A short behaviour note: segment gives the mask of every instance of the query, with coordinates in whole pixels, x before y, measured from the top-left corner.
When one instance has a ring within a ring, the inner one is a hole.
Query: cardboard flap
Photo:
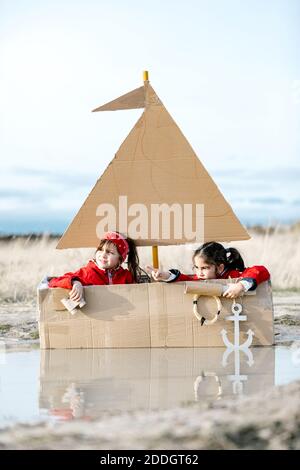
[[[142,86],[111,101],[99,107],[92,110],[92,112],[105,111],[110,111],[126,109],[136,109],[145,107],[145,90],[144,86]]]

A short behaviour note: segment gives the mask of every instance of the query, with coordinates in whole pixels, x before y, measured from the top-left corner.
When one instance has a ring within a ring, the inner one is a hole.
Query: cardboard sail
[[[165,204],[169,207],[175,204],[203,205],[204,209],[203,241],[224,241],[245,240],[251,238],[200,161],[187,140],[149,83],[145,81],[143,86],[106,104],[95,109],[97,111],[138,108],[145,106],[145,110],[119,149],[114,158],[96,184],[59,242],[57,248],[96,247],[102,235],[95,231],[98,223],[97,208],[100,204],[110,204],[116,208],[116,229],[124,233],[124,225],[120,226],[119,219],[124,217],[124,206],[120,207],[120,196],[127,196],[126,207],[134,207],[133,204],[143,204],[151,215],[151,204]],[[153,235],[150,230],[146,238],[143,234],[135,239],[137,246],[184,244],[192,241],[184,236],[174,236],[174,220],[170,219],[170,236],[166,239],[161,233]],[[192,227],[196,227],[196,210],[192,215]]]

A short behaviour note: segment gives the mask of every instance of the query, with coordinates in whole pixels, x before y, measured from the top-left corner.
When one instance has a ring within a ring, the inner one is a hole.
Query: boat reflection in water
[[[67,420],[79,418],[84,419],[95,419],[108,411],[113,412],[136,410],[164,409],[197,401],[221,399],[243,393],[249,395],[266,389],[274,384],[274,358],[275,352],[273,347],[256,347],[249,350],[249,354],[239,350],[229,351],[225,348],[124,349],[48,350],[41,351],[40,395],[40,409],[50,415],[60,419]]]

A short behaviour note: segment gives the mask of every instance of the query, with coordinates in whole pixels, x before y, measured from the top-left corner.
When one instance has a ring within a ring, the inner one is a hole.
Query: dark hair
[[[139,266],[139,257],[137,251],[136,245],[134,241],[131,238],[127,237],[126,239],[128,243],[129,247],[129,249],[127,261],[128,269],[131,273],[135,282],[139,282],[139,280],[141,276],[141,269]]]
[[[219,266],[220,264],[224,264],[225,269],[235,269],[242,272],[245,268],[244,262],[238,250],[231,247],[226,249],[222,244],[215,242],[207,242],[201,246],[194,252],[193,259],[194,260],[196,256],[201,256],[208,264],[213,265]]]
[[[137,251],[137,249],[135,243],[131,238],[127,237],[126,240],[128,244],[129,248],[127,261],[128,269],[131,273],[135,282],[138,283],[142,273],[141,267],[140,269],[139,265],[139,257]],[[110,240],[103,239],[100,243],[96,250],[97,253],[97,251],[102,249],[105,244],[113,244],[117,249],[117,246],[112,242],[114,241]],[[119,255],[119,263],[120,265],[124,262],[120,254]]]

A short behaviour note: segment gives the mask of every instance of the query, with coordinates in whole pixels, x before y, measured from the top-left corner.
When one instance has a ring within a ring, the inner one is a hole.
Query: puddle
[[[104,414],[130,410],[146,410],[163,409],[205,400],[220,400],[242,394],[249,395],[262,391],[271,386],[285,384],[300,378],[300,351],[286,346],[251,348],[246,355],[243,351],[230,351],[223,348],[124,349],[90,350],[55,350],[3,351],[0,355],[0,426],[20,422],[34,422],[41,419],[62,420],[83,419],[90,420],[100,417]]]

